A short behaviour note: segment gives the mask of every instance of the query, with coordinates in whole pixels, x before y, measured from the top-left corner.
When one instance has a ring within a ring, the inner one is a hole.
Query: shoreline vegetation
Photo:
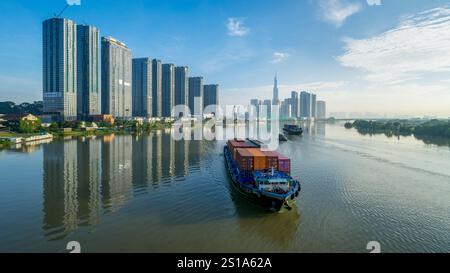
[[[40,122],[33,122],[21,121],[17,127],[11,127],[9,132],[0,132],[0,149],[6,149],[11,147],[12,143],[9,139],[20,138],[24,138],[41,135],[50,134],[57,140],[67,137],[76,137],[99,136],[114,134],[139,133],[145,133],[172,128],[174,121],[163,121],[141,122],[135,120],[131,121],[121,121],[119,120],[112,124],[100,122],[101,123],[79,122],[56,122],[52,123],[47,127],[43,127]]]
[[[450,146],[450,120],[440,120],[434,119],[432,120],[380,120],[376,121],[370,120],[357,120],[353,122],[347,122],[344,126],[348,129],[354,128],[361,134],[365,135],[370,134],[370,135],[383,134],[389,137],[396,136],[398,137],[403,136],[413,136],[417,139],[424,141],[427,144],[436,144],[441,146],[446,145]]]

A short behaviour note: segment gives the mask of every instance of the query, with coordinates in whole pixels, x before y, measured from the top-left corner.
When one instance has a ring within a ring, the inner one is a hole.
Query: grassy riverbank
[[[360,134],[382,134],[404,136],[408,136],[413,135],[420,138],[431,137],[450,139],[450,120],[430,120],[426,121],[420,120],[389,120],[381,121],[361,120],[357,120],[352,123],[346,123],[345,127],[349,129],[354,127]]]

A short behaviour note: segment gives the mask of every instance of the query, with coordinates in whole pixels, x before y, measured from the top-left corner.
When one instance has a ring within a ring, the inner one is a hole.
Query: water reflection
[[[175,179],[183,179],[191,170],[198,170],[202,159],[201,141],[174,141],[169,132],[157,132],[147,135],[111,135],[100,137],[84,138],[56,141],[43,146],[43,230],[48,240],[60,240],[81,226],[90,226],[98,223],[102,214],[119,210],[136,194],[146,193],[151,188],[155,189],[164,184],[169,184]]]

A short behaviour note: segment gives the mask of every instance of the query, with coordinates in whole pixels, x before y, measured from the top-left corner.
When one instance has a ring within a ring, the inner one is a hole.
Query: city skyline
[[[448,26],[450,14],[450,8],[445,1],[380,1],[380,5],[370,5],[365,0],[323,0],[311,2],[287,1],[269,1],[262,5],[256,1],[247,1],[243,4],[236,1],[214,4],[204,1],[189,1],[182,3],[176,1],[135,3],[118,1],[113,2],[101,1],[82,1],[81,6],[71,6],[63,16],[78,22],[93,25],[105,33],[127,43],[133,50],[133,56],[157,56],[166,63],[190,63],[190,75],[204,75],[210,82],[221,82],[221,104],[235,104],[246,103],[254,97],[270,98],[273,90],[271,79],[276,70],[279,75],[279,97],[289,97],[291,90],[310,90],[328,102],[330,113],[357,113],[372,112],[380,115],[395,116],[400,115],[450,117],[450,82],[447,75],[450,64],[447,57],[450,51]],[[41,42],[39,25],[66,4],[63,0],[46,1],[41,3],[18,0],[0,3],[4,14],[0,21],[3,30],[0,61],[1,99],[22,102],[42,99]],[[115,20],[122,15],[115,11],[127,8],[134,17]],[[194,15],[207,13],[217,15],[199,19]],[[257,18],[260,13],[268,14],[267,23]],[[165,15],[170,21],[167,25],[162,23]],[[422,39],[410,33],[422,32]],[[291,25],[297,26],[295,31],[289,31]],[[391,60],[395,60],[396,65],[391,65]]]
[[[54,17],[46,20],[42,23],[43,81],[43,118],[47,121],[71,121],[75,120],[86,121],[93,120],[101,114],[121,119],[142,118],[173,118],[172,112],[175,106],[189,104],[191,113],[196,110],[196,116],[202,116],[202,108],[212,104],[217,105],[219,100],[218,84],[204,86],[208,91],[205,97],[203,93],[203,77],[193,77],[188,79],[188,67],[176,67],[171,63],[162,63],[159,59],[141,58],[133,58],[132,50],[125,43],[110,36],[102,36],[100,50],[100,31],[94,26],[84,24],[80,25],[69,19],[61,17],[62,12]],[[200,103],[200,109],[194,109],[198,99]],[[101,55],[101,65],[98,64]]]

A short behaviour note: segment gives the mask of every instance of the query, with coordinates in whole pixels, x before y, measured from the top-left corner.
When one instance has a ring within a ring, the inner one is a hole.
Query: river
[[[280,145],[279,151],[292,159],[292,175],[302,182],[302,192],[293,210],[275,214],[268,212],[244,199],[232,187],[224,165],[223,152],[224,141],[173,141],[168,130],[142,135],[123,135],[67,139],[16,150],[0,151],[0,252],[67,252],[66,245],[69,241],[79,241],[83,252],[366,252],[368,241],[380,242],[382,252],[450,252],[450,148],[426,143],[411,137],[395,137],[362,135],[353,130],[347,130],[339,123],[306,125],[304,137],[289,137],[289,141]]]

